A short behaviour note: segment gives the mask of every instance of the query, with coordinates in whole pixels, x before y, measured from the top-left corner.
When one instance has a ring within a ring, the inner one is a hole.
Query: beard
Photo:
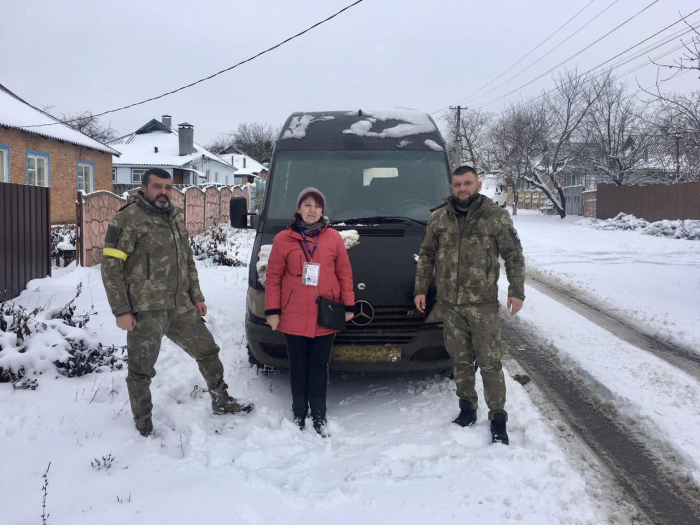
[[[467,208],[468,207],[477,199],[479,194],[475,192],[475,194],[465,199],[461,199],[456,196],[453,196],[456,204],[461,207],[463,208]]]
[[[170,201],[168,197],[164,195],[158,195],[157,197],[152,200],[151,199],[147,199],[152,205],[159,209],[163,210],[168,209],[171,205]],[[160,200],[160,196],[165,198],[165,200]]]

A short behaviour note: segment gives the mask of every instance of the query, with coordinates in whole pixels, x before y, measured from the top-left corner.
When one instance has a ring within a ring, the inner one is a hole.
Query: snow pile
[[[272,244],[261,245],[258,257],[258,261],[256,264],[256,269],[258,273],[258,279],[261,285],[265,287],[266,277],[266,272],[272,247]]]
[[[436,131],[436,127],[430,118],[428,114],[418,111],[402,109],[395,109],[393,110],[369,111],[362,111],[369,118],[354,123],[350,128],[343,131],[346,134],[354,134],[360,136],[366,136],[386,138],[398,138],[425,133],[430,133]],[[391,120],[401,121],[402,123],[390,128],[385,129],[380,133],[371,131],[372,126],[378,121],[386,121]],[[358,115],[358,112],[352,112],[347,115]]]
[[[597,229],[610,231],[619,230],[637,231],[645,235],[677,239],[696,240],[700,240],[700,220],[664,220],[651,223],[630,214],[620,213],[615,217],[607,220],[591,219],[585,219],[577,222],[576,225],[587,226]]]
[[[349,250],[354,247],[358,245],[360,241],[359,233],[355,230],[345,230],[339,232],[345,246],[346,250]]]
[[[314,122],[334,120],[335,117],[331,116],[327,116],[315,117],[309,114],[304,114],[293,117],[289,127],[282,136],[282,139],[289,139],[293,138],[298,139],[303,139],[306,135],[306,130],[309,125]]]
[[[92,372],[100,372],[105,369],[121,369],[126,360],[123,347],[111,346],[106,347],[89,335],[84,328],[93,312],[82,315],[76,315],[73,303],[81,293],[81,283],[73,300],[61,309],[48,310],[38,307],[31,311],[12,303],[1,303],[0,308],[0,382],[11,382],[15,383],[25,376],[31,374],[42,374],[57,369],[60,374],[70,377],[76,377]]]
[[[425,144],[431,149],[435,151],[444,151],[443,147],[442,147],[434,141],[429,139],[425,140]]]
[[[220,224],[222,225],[212,227],[204,231],[200,234],[190,239],[190,245],[192,249],[194,257],[198,260],[202,260],[214,265],[234,267],[242,267],[247,266],[248,262],[247,256],[249,251],[248,247],[241,246],[241,240],[246,241],[248,237],[236,235],[241,229],[234,228],[229,224]]]

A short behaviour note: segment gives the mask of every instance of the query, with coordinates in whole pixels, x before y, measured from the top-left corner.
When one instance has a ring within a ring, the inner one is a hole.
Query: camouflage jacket
[[[181,209],[172,206],[167,212],[160,211],[146,200],[140,192],[135,196],[131,196],[126,205],[119,210],[110,223],[106,234],[101,265],[102,277],[110,306],[115,316],[133,312],[167,309],[204,301],[199,285],[198,277]]]
[[[431,214],[420,249],[413,295],[426,294],[434,275],[438,301],[453,304],[492,303],[497,302],[498,282],[500,272],[499,255],[504,259],[509,286],[508,296],[524,299],[525,266],[521,243],[507,211],[497,206],[487,197],[480,195],[470,208],[466,218],[457,216],[452,198]]]

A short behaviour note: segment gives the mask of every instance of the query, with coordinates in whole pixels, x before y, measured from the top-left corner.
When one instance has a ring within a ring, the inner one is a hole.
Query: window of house
[[[132,167],[131,174],[131,179],[132,183],[136,183],[141,184],[142,182],[143,175],[145,174],[147,170],[145,169],[133,169]]]
[[[219,173],[217,172],[215,172],[215,177],[214,182],[219,182]]]
[[[117,168],[112,167],[112,179],[113,183],[116,183],[117,181]]]
[[[48,187],[50,183],[49,164],[49,155],[41,152],[33,152],[27,151],[27,185]]]
[[[9,146],[4,145],[0,143],[0,182],[9,183],[10,181],[10,150]]]
[[[79,191],[83,191],[86,193],[92,193],[94,190],[94,162],[78,161],[77,172],[77,187]]]

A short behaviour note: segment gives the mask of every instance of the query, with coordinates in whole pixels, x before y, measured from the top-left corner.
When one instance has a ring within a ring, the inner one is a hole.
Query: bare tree
[[[533,167],[538,165],[547,142],[549,124],[544,104],[540,101],[517,105],[512,105],[502,114],[493,127],[490,135],[494,164],[503,175],[506,182],[513,190],[514,199],[513,208],[513,215],[517,214],[519,182],[531,175]]]
[[[680,59],[675,59],[673,64],[660,64],[654,63],[661,68],[668,68],[677,72],[682,71],[689,71],[694,70],[700,72],[700,33],[695,26],[691,25],[685,17],[682,14],[681,16],[686,24],[694,34],[694,35],[689,42],[682,41],[683,46],[685,49]]]
[[[220,132],[216,137],[212,139],[205,145],[205,149],[212,153],[217,154],[233,144],[234,143],[233,132]]]
[[[656,93],[646,92],[654,97],[653,123],[655,130],[653,156],[655,164],[660,168],[663,179],[655,182],[666,182],[675,183],[692,182],[700,180],[700,90],[687,93],[662,93],[657,83]]]
[[[601,96],[602,84],[594,84],[588,76],[580,75],[575,70],[562,73],[554,78],[555,88],[545,95],[541,110],[545,113],[538,119],[548,121],[541,124],[546,138],[543,142],[543,149],[537,165],[533,165],[524,179],[534,186],[542,190],[557,210],[561,218],[566,217],[566,197],[561,182],[564,172],[571,166],[578,164],[586,149],[586,138],[583,130],[584,118]]]
[[[494,116],[492,112],[479,108],[468,108],[460,113],[459,134],[457,130],[457,121],[456,110],[447,114],[445,118],[447,129],[445,136],[448,151],[457,151],[456,144],[459,139],[461,155],[459,159],[453,159],[457,166],[467,164],[475,168],[478,173],[491,173],[490,159],[488,149],[488,140],[490,128]]]
[[[586,115],[585,128],[589,141],[587,152],[587,159],[603,179],[622,186],[631,182],[635,173],[635,169],[645,162],[645,152],[651,136],[643,118],[643,111],[634,95],[629,93],[624,83],[619,83],[609,74],[594,80],[595,90],[601,93]]]
[[[62,114],[60,119],[72,128],[102,143],[106,143],[118,137],[117,131],[108,124],[105,126],[99,123],[99,118],[88,111],[80,113],[74,113]]]
[[[266,124],[254,122],[250,123],[241,123],[235,131],[221,133],[207,145],[207,150],[217,153],[229,146],[233,145],[240,151],[259,162],[262,162],[270,157],[275,142],[279,134],[279,128]]]

